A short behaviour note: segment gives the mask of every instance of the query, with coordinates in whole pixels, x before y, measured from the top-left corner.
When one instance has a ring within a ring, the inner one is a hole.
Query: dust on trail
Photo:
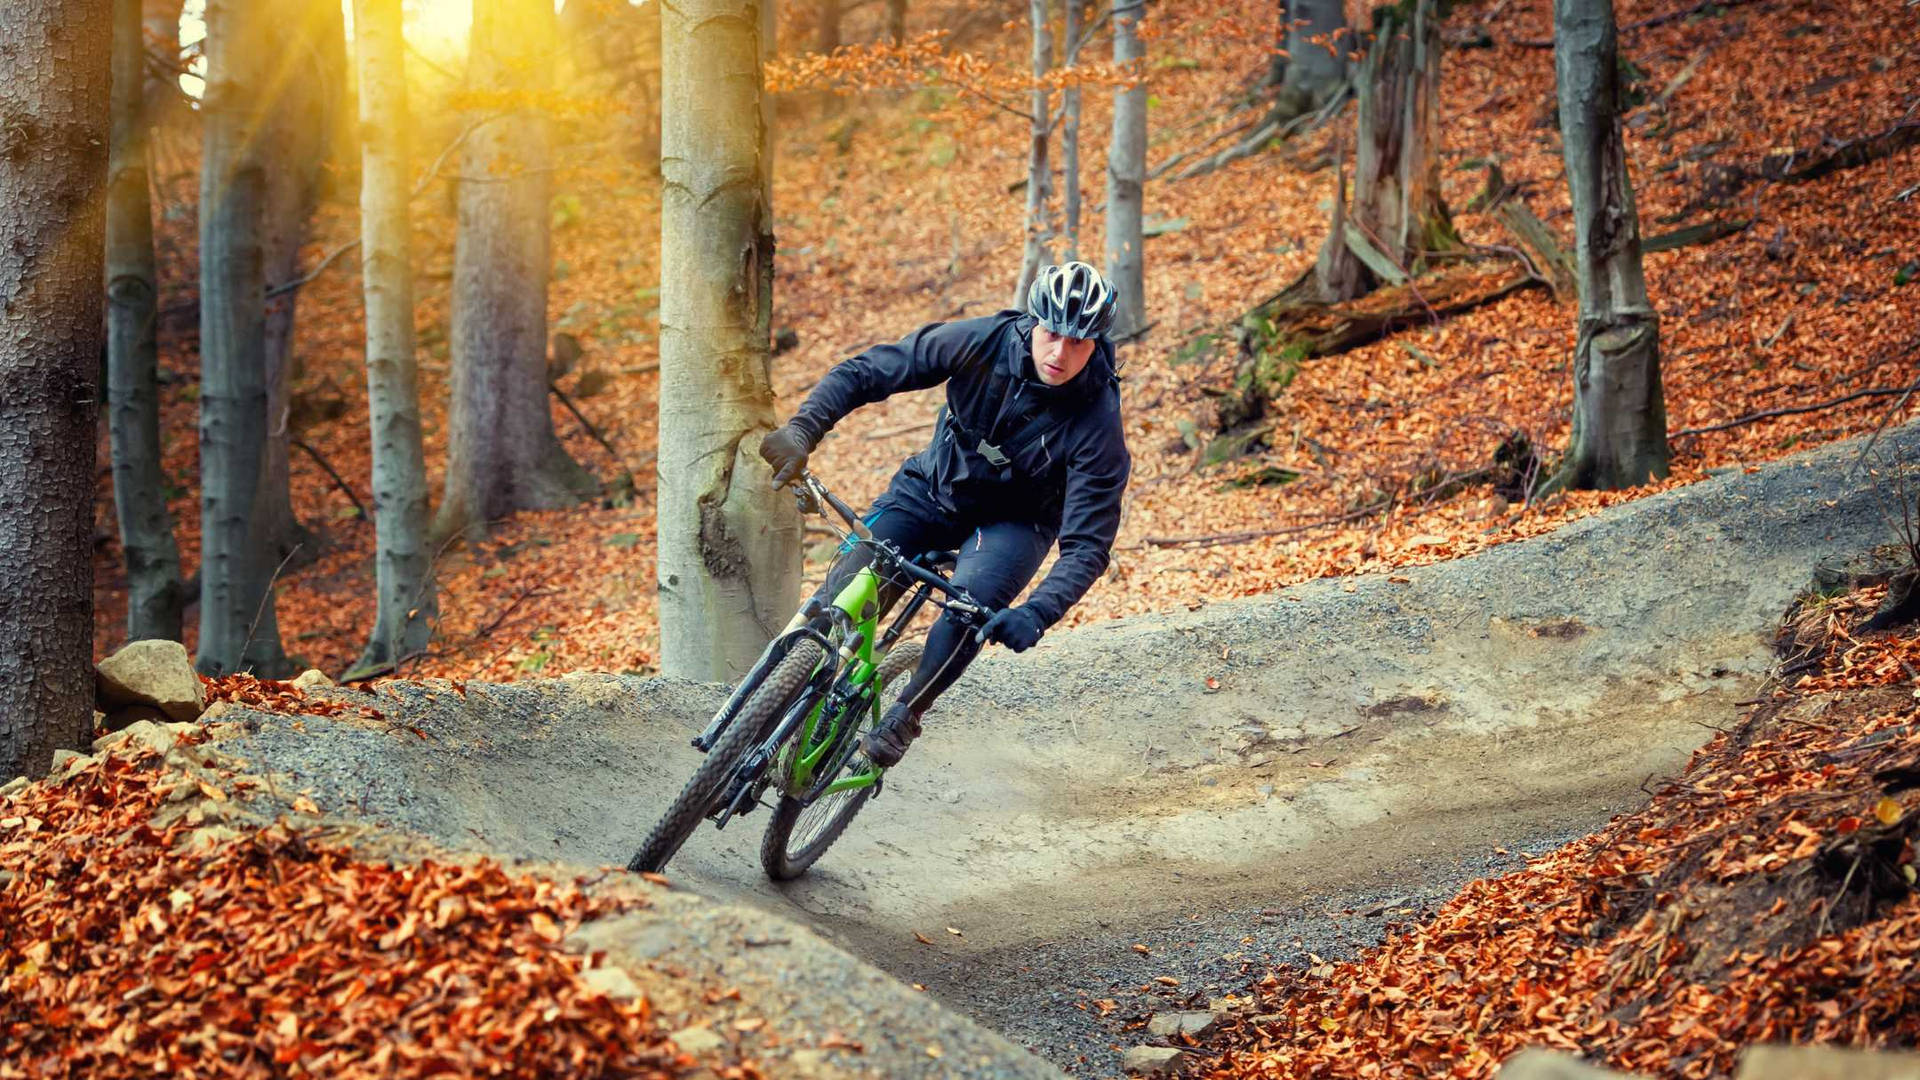
[[[1895,537],[1865,476],[1846,477],[1859,445],[1848,443],[1621,506],[1536,539],[1388,577],[1331,579],[1170,617],[1121,621],[1055,635],[1029,654],[986,656],[930,717],[926,735],[853,827],[807,879],[779,889],[762,879],[755,856],[764,814],[695,835],[674,863],[672,878],[696,891],[788,917],[1075,1071],[1113,1072],[1119,1023],[1149,986],[1170,997],[1229,989],[1242,958],[1372,941],[1383,921],[1453,888],[1641,803],[1646,778],[1672,773],[1763,676],[1770,625],[1818,563],[1842,560]],[[673,680],[587,675],[506,686],[394,685],[377,706],[428,736],[315,718],[267,721],[232,750],[313,789],[324,806],[355,810],[455,846],[587,865],[622,864],[698,759],[686,742],[723,698],[719,688]],[[1920,427],[1885,432],[1879,449],[1895,459],[1920,453]],[[1122,1000],[1112,1018],[1071,1006],[1098,997]],[[1177,992],[1149,981],[1163,974],[1182,982]]]

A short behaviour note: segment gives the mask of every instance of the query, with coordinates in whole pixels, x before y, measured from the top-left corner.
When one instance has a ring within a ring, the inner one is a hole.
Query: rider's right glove
[[[773,486],[778,489],[795,479],[805,468],[811,448],[810,440],[790,423],[784,425],[763,437],[760,449],[761,456],[773,469]]]
[[[989,641],[1005,645],[1016,652],[1022,652],[1036,644],[1043,634],[1044,630],[1040,617],[1023,605],[998,612],[982,627],[982,634]]]

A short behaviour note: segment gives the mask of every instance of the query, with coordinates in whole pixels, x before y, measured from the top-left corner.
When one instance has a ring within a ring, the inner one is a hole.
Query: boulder
[[[18,776],[0,786],[0,797],[7,797],[25,788],[30,782],[26,776]]]
[[[94,759],[69,749],[62,748],[54,751],[48,776],[61,777],[85,768]]]
[[[1593,1066],[1574,1054],[1537,1048],[1526,1048],[1509,1057],[1498,1069],[1497,1080],[1625,1080],[1629,1075]]]
[[[291,680],[292,685],[304,691],[335,686],[335,682],[318,669],[309,668],[301,673]]]
[[[93,749],[97,753],[113,748],[136,753],[143,747],[164,755],[173,750],[182,735],[194,729],[195,725],[168,723],[164,721],[139,720],[93,741]]]
[[[178,642],[156,639],[132,642],[102,662],[97,668],[96,697],[101,709],[111,715],[119,706],[148,705],[163,711],[172,721],[187,722],[198,718],[205,706],[204,686],[194,669],[184,646]]]
[[[1145,1077],[1168,1076],[1175,1074],[1188,1054],[1185,1050],[1172,1047],[1136,1046],[1126,1051],[1123,1058],[1123,1069],[1128,1073]]]
[[[1169,1037],[1178,1034],[1186,1034],[1197,1038],[1213,1030],[1221,1019],[1217,1013],[1206,1011],[1157,1012],[1149,1019],[1148,1032],[1156,1036]]]
[[[1909,1052],[1878,1051],[1822,1046],[1752,1046],[1742,1052],[1735,1075],[1736,1080],[1920,1080],[1920,1054]]]
[[[173,723],[172,718],[164,711],[151,705],[137,704],[121,706],[108,715],[98,724],[110,734],[124,730],[137,724],[144,723],[158,726]]]

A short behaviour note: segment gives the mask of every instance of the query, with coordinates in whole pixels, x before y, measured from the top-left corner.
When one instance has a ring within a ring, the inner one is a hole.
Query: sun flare
[[[410,43],[422,52],[437,58],[464,56],[471,22],[472,0],[407,0],[405,7],[405,33]]]

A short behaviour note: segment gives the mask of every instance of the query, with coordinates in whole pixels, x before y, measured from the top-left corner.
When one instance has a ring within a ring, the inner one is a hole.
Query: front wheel
[[[700,820],[714,809],[713,802],[727,789],[727,781],[751,749],[758,745],[805,687],[825,654],[818,643],[806,637],[795,641],[789,651],[744,704],[627,865],[630,871],[660,872],[698,826]]]
[[[787,795],[780,797],[760,846],[763,871],[773,881],[790,881],[804,874],[843,833],[874,793],[872,785],[822,795],[809,805]],[[885,656],[876,673],[876,701],[884,705],[895,678],[912,670],[917,664],[923,646],[918,642],[901,643]],[[863,757],[855,757],[852,762],[865,762]]]

